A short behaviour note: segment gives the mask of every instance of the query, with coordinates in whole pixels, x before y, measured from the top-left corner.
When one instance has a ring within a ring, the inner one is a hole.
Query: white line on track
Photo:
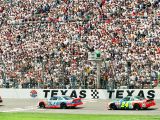
[[[24,108],[14,108],[11,110],[5,110],[0,112],[19,112],[24,111],[33,110],[37,108],[38,107],[32,106],[28,106]]]

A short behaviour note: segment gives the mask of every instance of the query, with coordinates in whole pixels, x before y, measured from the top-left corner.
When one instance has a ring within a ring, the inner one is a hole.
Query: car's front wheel
[[[109,108],[112,110],[116,110],[117,108],[115,104],[110,104]]]

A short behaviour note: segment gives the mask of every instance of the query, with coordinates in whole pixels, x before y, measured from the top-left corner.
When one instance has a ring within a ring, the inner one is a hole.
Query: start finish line
[[[38,99],[49,98],[56,95],[60,96],[63,95],[70,96],[76,98],[81,97],[79,98],[88,99],[117,99],[122,98],[128,96],[141,96],[146,98],[155,99],[160,99],[160,89],[116,89],[112,90],[96,89],[0,89],[0,95],[2,98],[6,98],[27,99],[33,99],[37,98]]]

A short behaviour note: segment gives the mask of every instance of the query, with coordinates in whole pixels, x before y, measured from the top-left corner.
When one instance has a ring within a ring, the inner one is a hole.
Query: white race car
[[[74,108],[78,106],[83,104],[81,100],[81,98],[72,98],[68,96],[54,96],[49,99],[45,100],[41,100],[38,102],[38,106],[41,108],[59,108],[63,109],[70,108]]]

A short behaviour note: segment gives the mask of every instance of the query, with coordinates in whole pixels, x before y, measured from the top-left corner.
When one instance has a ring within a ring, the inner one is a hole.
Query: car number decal
[[[53,102],[51,101],[47,103],[49,104],[47,105],[51,106],[56,105],[56,102]]]
[[[122,102],[121,104],[121,108],[128,108],[129,106],[129,102]]]

